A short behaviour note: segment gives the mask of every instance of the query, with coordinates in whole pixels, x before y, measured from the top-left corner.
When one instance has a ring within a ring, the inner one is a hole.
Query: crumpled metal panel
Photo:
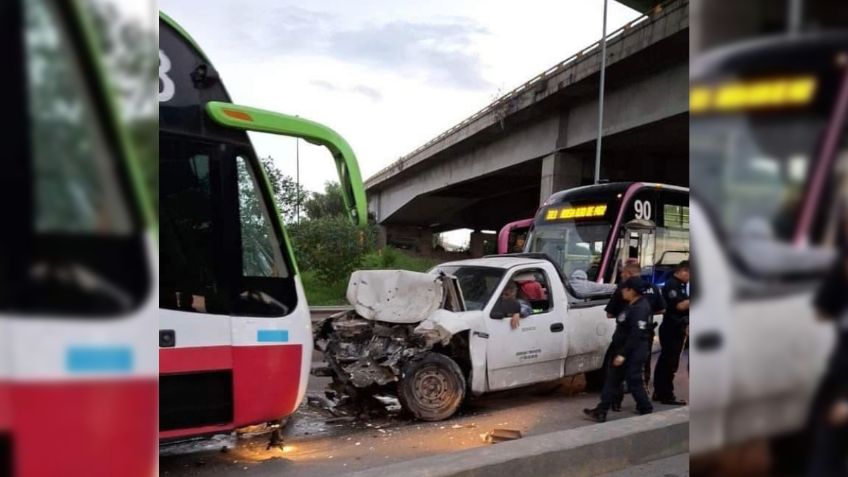
[[[439,275],[398,270],[379,270],[375,271],[357,271],[352,274],[347,291],[347,299],[359,316],[369,320],[391,323],[411,324],[423,321],[442,305],[444,290]]]

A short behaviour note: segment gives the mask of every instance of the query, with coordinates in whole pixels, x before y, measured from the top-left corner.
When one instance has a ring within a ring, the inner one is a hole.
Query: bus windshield
[[[537,225],[531,234],[529,245],[531,251],[547,254],[557,265],[565,277],[594,281],[598,278],[601,259],[612,226],[606,222],[580,223],[572,221]]]
[[[699,178],[699,197],[711,211],[726,235],[766,235],[782,242],[791,241],[802,202],[805,185],[811,170],[817,145],[825,127],[824,118],[807,115],[778,116],[747,116],[741,115],[693,120],[691,124],[690,149],[690,164],[692,175]]]

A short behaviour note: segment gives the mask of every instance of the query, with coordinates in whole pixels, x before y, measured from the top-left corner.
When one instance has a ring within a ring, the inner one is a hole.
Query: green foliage
[[[290,176],[286,175],[279,170],[274,163],[273,157],[269,157],[261,158],[260,161],[267,174],[279,210],[285,223],[294,223],[297,219],[297,213],[298,205],[302,208],[308,197],[308,193]]]
[[[361,268],[366,269],[378,270],[385,269],[397,269],[422,272],[427,271],[439,263],[437,260],[429,258],[413,256],[397,249],[390,247],[386,247],[385,249],[372,251],[363,257]]]
[[[323,193],[313,192],[304,204],[304,210],[308,218],[313,219],[317,219],[330,216],[346,215],[343,196],[339,183],[332,181],[325,182],[325,188]]]
[[[348,218],[339,215],[324,217],[295,224],[289,227],[289,234],[297,254],[297,258],[302,269],[312,271],[321,282],[327,284],[334,284],[340,281],[346,283],[351,273],[360,266],[362,258],[366,251],[371,248],[371,241],[368,233],[352,224]]]
[[[301,272],[301,279],[306,293],[307,301],[310,306],[322,306],[343,305],[347,304],[345,296],[348,280],[339,280],[334,283],[326,283],[317,278],[317,274],[312,271],[308,270]]]

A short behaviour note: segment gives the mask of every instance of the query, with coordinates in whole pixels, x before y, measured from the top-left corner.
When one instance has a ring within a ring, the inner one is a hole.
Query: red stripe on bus
[[[247,425],[277,420],[293,413],[296,408],[301,375],[301,369],[303,346],[299,345],[233,347],[235,420],[238,426]]]
[[[10,390],[10,383],[6,382],[0,382],[0,433],[9,430],[11,427],[13,414],[12,414]]]
[[[232,346],[211,346],[210,347],[178,348],[159,349],[159,374],[165,374],[232,369]]]
[[[15,384],[10,387],[15,412],[12,433],[16,477],[35,477],[57,475],[96,477],[127,476],[149,477],[154,474],[157,456],[157,427],[158,383],[154,378],[122,381],[88,381],[68,383],[37,383]]]
[[[301,365],[307,357],[303,357],[303,346],[298,344],[272,346],[236,346],[164,349],[160,351],[160,373],[164,374],[225,369],[233,369],[234,420],[231,424],[164,431],[159,434],[159,440],[170,440],[187,437],[216,434],[251,425],[277,421],[292,414],[299,404],[297,400],[300,393]]]

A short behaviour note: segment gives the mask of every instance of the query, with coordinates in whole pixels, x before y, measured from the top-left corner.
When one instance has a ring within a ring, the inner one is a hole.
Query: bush
[[[301,269],[312,272],[319,281],[326,284],[346,283],[351,273],[360,266],[364,254],[372,248],[371,234],[367,231],[355,226],[345,216],[329,216],[294,224],[289,227],[289,232]]]
[[[346,297],[347,280],[339,280],[335,283],[326,283],[319,280],[314,272],[310,271],[301,271],[301,278],[304,288],[306,294],[307,302],[310,306],[322,306],[347,305]]]
[[[384,249],[371,252],[367,254],[363,257],[361,269],[368,269],[377,270],[384,269],[395,269],[424,272],[430,269],[440,262],[435,259],[413,256],[391,247],[387,247]]]

